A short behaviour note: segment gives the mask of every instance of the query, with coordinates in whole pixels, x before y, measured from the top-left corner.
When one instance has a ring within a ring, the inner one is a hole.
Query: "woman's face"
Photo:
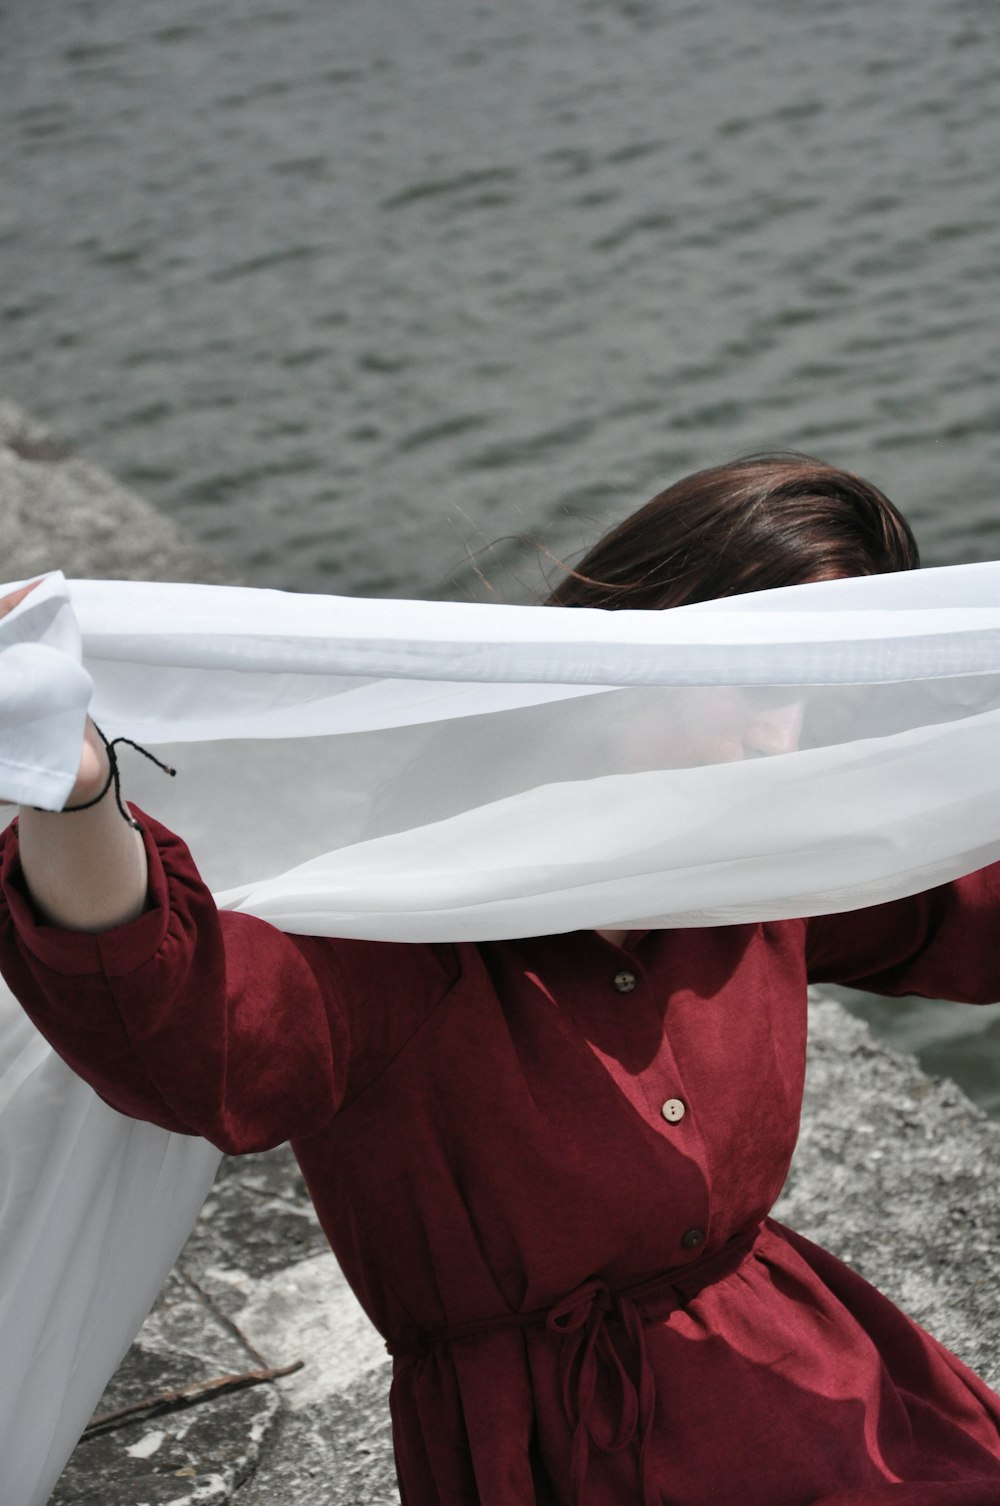
[[[799,747],[806,705],[800,689],[770,688],[711,687],[687,692],[678,697],[675,754],[688,766],[737,761],[792,752]]]
[[[806,699],[801,687],[762,687],[712,687],[683,693],[678,702],[678,751],[689,765],[740,761],[796,751],[800,745],[806,708]],[[808,583],[842,578],[835,572],[817,572]]]
[[[802,687],[710,687],[614,691],[583,704],[565,719],[564,767],[574,766],[573,748],[603,749],[593,761],[603,772],[622,773],[687,768],[742,761],[797,751],[802,736],[807,700]]]
[[[573,748],[598,748],[606,772],[624,773],[705,766],[780,755],[797,751],[801,744],[811,695],[803,686],[721,686],[611,691],[590,701],[584,697],[574,713],[566,709],[564,730],[566,741],[561,751],[567,768],[575,766]],[[815,580],[838,578],[831,575],[816,575]],[[807,734],[810,744],[816,729],[812,726]]]

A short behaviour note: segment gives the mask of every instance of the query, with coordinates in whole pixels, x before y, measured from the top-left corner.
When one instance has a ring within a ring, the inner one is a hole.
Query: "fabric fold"
[[[316,597],[245,588],[47,579],[0,626],[0,795],[58,809],[76,765],[73,749],[93,676],[95,716],[106,732],[169,748],[182,777],[182,830],[192,819],[219,860],[212,875],[221,900],[292,930],[398,940],[488,939],[624,923],[682,926],[815,913],[904,895],[1000,856],[995,772],[1000,761],[1000,565],[990,564],[818,583],[662,612],[623,612]],[[171,820],[171,795],[142,769],[125,783]],[[233,806],[282,835],[245,853]]]

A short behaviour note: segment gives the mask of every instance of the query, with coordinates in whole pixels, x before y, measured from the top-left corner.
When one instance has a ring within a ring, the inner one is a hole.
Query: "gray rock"
[[[45,426],[32,419],[13,403],[0,401],[0,578],[7,582],[56,569],[77,578],[113,578],[232,583],[231,574],[183,538],[174,524],[92,462],[78,457]]]
[[[149,1413],[85,1437],[76,1449],[51,1498],[52,1506],[106,1506],[113,1502],[159,1506],[215,1505],[228,1500],[254,1469],[281,1410],[281,1399],[273,1386],[258,1386],[168,1412]],[[259,1367],[259,1358],[213,1310],[196,1287],[178,1271],[173,1272],[153,1311],[106,1391],[97,1410],[98,1416],[226,1374],[240,1374]]]
[[[811,1010],[809,1072],[801,1133],[793,1167],[774,1215],[841,1257],[956,1353],[995,1388],[1000,1382],[1000,1319],[995,1291],[1000,1251],[1000,1125],[986,1117],[952,1082],[925,1077],[914,1060],[892,1051],[831,999],[816,999]]]
[[[283,1416],[273,1445],[251,1479],[234,1497],[236,1506],[341,1506],[399,1506],[387,1404],[390,1369],[388,1362],[322,1403]]]

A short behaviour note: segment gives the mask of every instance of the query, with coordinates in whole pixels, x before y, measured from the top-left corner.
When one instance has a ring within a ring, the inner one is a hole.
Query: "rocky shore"
[[[224,1163],[217,1184],[163,1292],[98,1408],[98,1414],[120,1413],[81,1440],[50,1500],[64,1506],[387,1506],[397,1501],[386,1403],[390,1362],[345,1284],[319,1230],[294,1160],[285,1148]],[[989,1120],[950,1082],[929,1080],[911,1060],[886,1049],[831,999],[813,1000],[809,1073],[801,1141],[776,1215],[850,1262],[996,1386],[1000,1383],[1000,1311],[995,1300],[1000,1192],[1000,1125]],[[186,542],[171,523],[10,403],[0,403],[0,538],[4,580],[58,567],[69,575],[223,582],[233,577]],[[301,1363],[283,1379],[261,1376]]]

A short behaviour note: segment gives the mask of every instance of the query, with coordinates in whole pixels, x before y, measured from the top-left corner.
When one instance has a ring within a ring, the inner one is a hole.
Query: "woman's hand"
[[[109,770],[107,754],[94,725],[88,717],[86,723],[77,780],[65,803],[70,806],[84,803],[98,794],[106,781]],[[41,582],[35,581],[0,598],[0,619],[12,612]],[[1,800],[0,805],[10,803]]]
[[[0,618],[7,615],[18,606],[35,587],[41,583],[39,579],[22,587],[0,599]]]
[[[27,886],[41,921],[80,931],[100,932],[138,917],[146,906],[148,881],[145,849],[141,835],[123,820],[112,795],[83,810],[52,813],[22,807],[20,813],[20,861]],[[71,807],[88,803],[106,789],[110,767],[107,751],[93,723],[87,718],[77,779],[66,804]],[[0,598],[0,619],[12,612],[40,582],[36,581]]]

